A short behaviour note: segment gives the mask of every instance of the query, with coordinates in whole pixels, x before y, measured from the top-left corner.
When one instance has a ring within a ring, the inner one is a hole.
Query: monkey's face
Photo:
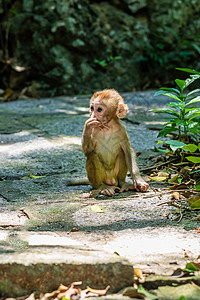
[[[90,117],[93,118],[94,118],[101,123],[104,124],[108,122],[109,122],[112,117],[112,115],[109,109],[105,103],[103,102],[105,101],[99,101],[98,98],[93,100],[92,101],[90,104]]]

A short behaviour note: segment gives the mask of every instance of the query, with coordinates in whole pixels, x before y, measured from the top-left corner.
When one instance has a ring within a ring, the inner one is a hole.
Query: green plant
[[[181,161],[185,158],[189,161],[195,164],[200,164],[200,142],[198,145],[194,144],[186,144],[180,141],[174,140],[168,140],[166,141],[158,141],[158,143],[156,144],[164,143],[169,145],[170,149],[174,152],[178,150],[179,150],[179,153],[182,158]],[[170,152],[166,150],[166,154],[168,152]]]
[[[175,79],[175,82],[178,88],[172,88],[162,87],[156,92],[154,96],[164,95],[176,100],[167,104],[171,108],[169,109],[164,108],[158,109],[151,109],[156,113],[163,113],[167,114],[171,116],[168,122],[164,123],[164,128],[160,131],[158,136],[165,136],[170,133],[174,133],[177,134],[178,140],[189,144],[190,138],[198,142],[200,135],[200,123],[198,118],[196,117],[200,116],[200,108],[196,108],[195,106],[190,106],[195,103],[200,102],[200,96],[196,94],[199,93],[200,89],[195,89],[185,94],[186,89],[196,80],[200,78],[200,72],[191,69],[183,68],[175,68],[177,69],[186,72],[190,73],[190,77],[184,80],[179,79]]]
[[[94,62],[100,66],[103,67],[103,68],[108,66],[112,61],[120,60],[123,58],[120,56],[113,56],[111,55],[109,56],[105,59],[102,60],[94,59]]]
[[[179,158],[180,163],[179,161],[176,165],[173,166],[176,168],[185,166],[186,169],[187,167],[188,172],[188,176],[193,179],[193,183],[195,187],[196,191],[200,191],[200,176],[199,178],[200,170],[200,143],[197,144],[199,145],[193,144],[195,143],[186,144],[180,141],[174,140],[168,140],[166,141],[158,141],[158,143],[156,144],[164,143],[168,146],[166,150],[162,150],[162,152],[165,152],[168,157],[171,156]],[[177,176],[177,183],[181,183],[182,181],[182,176]],[[174,183],[174,178],[173,181]],[[171,179],[169,182],[170,183]]]

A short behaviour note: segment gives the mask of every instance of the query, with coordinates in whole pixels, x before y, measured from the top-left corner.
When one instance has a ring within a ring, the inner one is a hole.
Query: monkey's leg
[[[106,172],[106,170],[103,164],[96,153],[91,153],[86,162],[86,169],[88,177],[89,180],[93,188],[94,189],[99,191],[99,193],[109,196],[114,196],[115,192],[116,189],[120,190],[119,189],[118,187],[111,185],[105,184],[107,175]]]
[[[103,165],[99,159],[98,155],[95,153],[91,153],[87,159],[86,164],[86,169],[89,181],[94,189],[99,189],[105,178],[105,169],[103,166]]]

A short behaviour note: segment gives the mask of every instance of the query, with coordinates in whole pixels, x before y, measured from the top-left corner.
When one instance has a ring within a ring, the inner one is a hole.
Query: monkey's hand
[[[128,192],[126,191],[132,190],[136,190],[136,184],[132,184],[127,182],[121,182],[120,184],[120,188],[119,193]]]
[[[87,156],[94,150],[95,146],[95,145],[92,138],[92,132],[93,128],[98,127],[100,124],[100,122],[95,119],[97,118],[88,118],[90,119],[86,120],[85,125],[83,130],[82,139],[82,148],[85,155]]]
[[[98,122],[96,118],[88,118],[90,119],[86,120],[85,125],[85,129],[86,131],[90,131],[91,129],[100,125],[101,123],[99,121]]]

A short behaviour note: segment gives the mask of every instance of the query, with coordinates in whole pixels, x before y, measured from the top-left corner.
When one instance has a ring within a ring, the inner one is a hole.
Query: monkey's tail
[[[88,179],[86,178],[82,178],[84,179],[76,178],[78,179],[74,179],[67,181],[66,185],[69,186],[84,185],[90,185],[90,183]]]

